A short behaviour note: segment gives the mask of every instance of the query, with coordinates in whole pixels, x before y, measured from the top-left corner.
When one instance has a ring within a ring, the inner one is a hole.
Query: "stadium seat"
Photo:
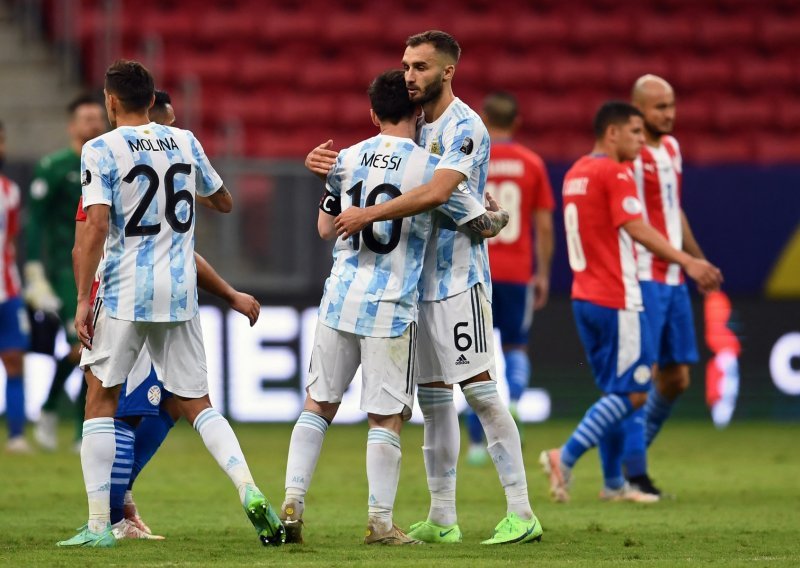
[[[765,97],[740,99],[727,97],[721,97],[716,102],[713,108],[715,124],[723,131],[740,131],[742,127],[757,129],[774,126],[775,110],[773,102]]]
[[[672,74],[672,68],[668,59],[658,55],[647,56],[629,55],[621,53],[618,56],[613,58],[613,63],[610,67],[610,76],[613,86],[622,92],[627,93],[638,78],[645,74],[655,74],[665,78],[670,78]]]
[[[296,66],[292,60],[287,57],[274,57],[271,53],[255,54],[244,56],[238,63],[233,79],[237,84],[247,87],[263,85],[289,85],[296,80]]]
[[[351,91],[355,88],[366,89],[368,83],[362,82],[357,68],[353,61],[339,59],[306,61],[296,69],[299,88],[319,92],[323,94],[327,92]]]
[[[684,161],[696,164],[709,164],[747,162],[754,160],[754,147],[751,139],[746,138],[725,136],[721,137],[713,136],[700,136],[692,140],[688,139],[684,141]]]
[[[546,78],[542,61],[528,60],[524,65],[520,65],[519,61],[509,56],[497,58],[485,71],[488,82],[493,88],[513,90],[520,89],[540,89],[545,82]]]
[[[795,132],[794,134],[779,136],[767,134],[762,134],[756,137],[755,142],[755,158],[762,163],[776,164],[785,163],[796,163],[800,162],[800,136]]]
[[[546,63],[548,68],[547,75],[550,79],[553,86],[562,89],[567,89],[575,87],[600,86],[605,86],[609,80],[610,61],[606,58],[598,56],[590,56],[578,57],[569,55],[560,57],[551,57]]]
[[[544,15],[527,13],[523,12],[509,22],[507,32],[511,41],[516,45],[523,46],[526,50],[532,45],[548,44],[553,45],[563,45],[569,32],[569,24],[564,16],[556,14],[550,14]]]
[[[800,46],[800,16],[800,12],[794,12],[796,13],[786,16],[775,14],[770,14],[763,17],[759,23],[758,30],[758,35],[761,45],[768,48],[778,50],[788,47],[796,47]]]
[[[611,43],[629,44],[632,32],[632,22],[627,13],[621,12],[606,14],[600,14],[588,11],[580,11],[570,23],[570,38],[574,44],[585,46],[607,45]]]
[[[632,37],[637,45],[647,48],[662,48],[671,49],[693,44],[695,36],[695,23],[692,19],[679,15],[667,15],[652,13],[646,13],[635,19]]]
[[[737,16],[728,16],[722,17],[711,15],[706,15],[697,29],[697,39],[699,43],[712,48],[717,48],[727,45],[751,45],[755,37],[755,22],[752,18]]]
[[[800,68],[796,69],[790,57],[773,56],[768,58],[752,56],[740,58],[736,63],[737,84],[744,89],[755,91],[761,91],[767,88],[788,89],[800,83]]]
[[[720,58],[709,58],[687,55],[683,56],[676,56],[674,60],[676,81],[679,87],[690,89],[709,88],[724,89],[732,83],[733,73],[733,67],[728,60]]]

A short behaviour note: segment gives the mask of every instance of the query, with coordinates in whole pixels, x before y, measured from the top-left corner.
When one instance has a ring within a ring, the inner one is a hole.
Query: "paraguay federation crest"
[[[161,399],[161,389],[158,385],[154,385],[149,388],[147,393],[147,397],[150,404],[154,406],[159,406]]]

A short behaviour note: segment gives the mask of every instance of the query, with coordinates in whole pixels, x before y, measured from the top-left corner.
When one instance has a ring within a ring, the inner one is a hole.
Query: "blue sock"
[[[624,425],[630,418],[619,422],[609,428],[599,443],[598,448],[600,456],[605,487],[612,489],[618,489],[622,487],[625,481],[622,471],[622,459],[625,446],[625,432]]]
[[[504,352],[504,356],[506,368],[506,376],[508,384],[510,400],[512,404],[516,404],[522,396],[529,383],[530,375],[530,361],[526,352],[519,349],[515,349]]]
[[[116,452],[111,477],[110,505],[111,523],[115,524],[124,518],[124,498],[131,475],[133,459],[135,432],[131,426],[119,420],[114,420],[115,432]]]
[[[25,409],[24,385],[22,376],[8,376],[6,383],[6,415],[9,433],[9,437],[16,437],[24,434],[24,427],[26,422]]]
[[[645,440],[648,448],[659,432],[664,423],[670,416],[674,402],[669,401],[661,395],[654,386],[649,392],[647,401],[644,407],[646,422]]]
[[[133,469],[129,484],[128,489],[132,488],[134,482],[138,475],[156,452],[163,442],[170,430],[174,426],[174,422],[168,413],[162,409],[157,416],[148,416],[143,419],[136,430],[136,437],[134,449],[134,456]]]
[[[645,413],[644,406],[634,411],[623,423],[623,427],[625,436],[624,453],[623,459],[626,473],[628,478],[636,477],[647,473],[647,463],[645,437]]]
[[[484,431],[479,419],[473,410],[470,407],[467,411],[466,419],[468,432],[471,444],[477,445],[483,443],[484,439]]]
[[[612,428],[630,414],[633,409],[632,405],[628,397],[614,394],[610,394],[602,397],[588,410],[576,429],[561,450],[561,462],[570,469],[583,454],[591,448],[597,446],[608,430]]]

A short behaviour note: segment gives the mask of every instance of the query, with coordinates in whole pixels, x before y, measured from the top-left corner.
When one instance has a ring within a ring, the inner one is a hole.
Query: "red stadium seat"
[[[738,15],[721,17],[709,15],[703,18],[697,29],[697,39],[701,44],[713,48],[723,48],[729,45],[751,45],[755,37],[755,20]]]
[[[457,40],[466,48],[488,44],[497,45],[507,34],[506,18],[492,10],[484,13],[472,13],[457,11],[453,12],[449,29],[457,30]]]
[[[775,111],[772,101],[765,98],[758,98],[738,99],[726,97],[721,97],[715,104],[713,109],[716,126],[725,131],[757,128],[760,129],[774,125]]]
[[[598,14],[593,12],[583,11],[576,14],[574,18],[570,23],[570,36],[573,43],[584,46],[603,45],[611,43],[618,43],[629,44],[631,36],[633,23],[627,13],[623,12],[608,14]]]
[[[316,91],[320,93],[353,90],[357,88],[365,90],[369,84],[362,81],[359,75],[358,69],[354,61],[337,59],[317,60],[307,62],[297,68],[297,74],[299,81],[299,86],[304,90]]]
[[[294,42],[317,41],[321,36],[324,29],[324,20],[312,12],[299,11],[290,13],[282,12],[275,12],[259,23],[257,27],[260,39],[278,44],[288,41]]]
[[[758,34],[760,42],[763,46],[773,49],[778,50],[785,47],[795,47],[800,46],[800,12],[795,12],[794,14],[786,16],[782,15],[772,14],[765,16],[760,22],[758,29]]]
[[[706,87],[718,89],[724,89],[732,83],[733,73],[733,67],[730,62],[725,59],[688,56],[675,56],[675,73],[678,88],[696,89]]]
[[[357,14],[348,13],[340,14],[335,13],[326,19],[325,24],[321,38],[336,46],[351,44],[362,46],[368,46],[380,40],[384,33],[385,28],[382,22],[365,12]]]
[[[584,127],[589,128],[593,114],[596,109],[593,105],[584,104],[581,100],[567,97],[555,96],[530,96],[520,100],[519,111],[525,124],[529,125],[535,130],[541,132],[549,130],[559,130]]]
[[[626,94],[631,89],[636,79],[646,74],[654,74],[665,78],[669,80],[671,76],[671,65],[667,58],[657,55],[649,56],[625,55],[621,53],[619,57],[613,57],[610,67],[610,76],[614,86]]]
[[[552,14],[542,15],[523,12],[509,22],[507,32],[511,41],[515,44],[525,46],[545,44],[554,45],[562,45],[566,40],[569,30],[569,25],[565,16],[558,14]]]
[[[597,56],[593,57],[584,57],[566,56],[564,57],[552,57],[546,63],[548,70],[547,75],[553,86],[565,89],[574,87],[605,86],[609,80],[610,61],[606,58]]]
[[[633,29],[633,38],[636,44],[650,48],[664,48],[668,49],[691,45],[695,38],[695,23],[692,19],[679,15],[663,15],[652,13],[647,13],[636,19]]]
[[[755,157],[762,163],[796,163],[800,162],[800,135],[795,133],[790,135],[779,136],[767,134],[763,134],[756,137],[755,144]]]
[[[253,53],[241,59],[238,63],[233,79],[237,84],[247,87],[270,84],[271,85],[290,85],[295,81],[297,68],[293,61],[287,57],[275,57],[270,53],[259,54]]]
[[[754,148],[751,140],[746,138],[723,136],[725,137],[707,136],[684,141],[684,161],[697,164],[708,164],[746,162],[754,161]]]
[[[737,84],[745,89],[759,91],[766,87],[782,89],[788,89],[798,84],[798,73],[790,58],[777,56],[767,58],[750,56],[741,58],[736,64]]]
[[[496,59],[485,71],[489,84],[494,88],[513,90],[520,89],[540,89],[547,78],[544,71],[544,66],[541,61],[533,60],[527,60],[523,66],[518,60],[504,54]]]
[[[680,139],[680,133],[687,130],[700,131],[706,130],[711,127],[713,121],[712,112],[713,103],[711,98],[706,95],[700,95],[685,98],[678,95],[676,101],[676,132]]]

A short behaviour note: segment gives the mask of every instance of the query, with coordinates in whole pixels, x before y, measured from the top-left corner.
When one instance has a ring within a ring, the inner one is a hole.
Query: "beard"
[[[669,128],[669,130],[661,130],[651,123],[645,122],[644,126],[646,131],[649,133],[652,138],[657,139],[664,135],[670,134],[673,128]]]
[[[428,103],[437,100],[441,95],[443,91],[443,82],[441,79],[436,83],[431,84],[423,91],[421,91],[418,99],[412,101],[415,103],[423,106]]]

